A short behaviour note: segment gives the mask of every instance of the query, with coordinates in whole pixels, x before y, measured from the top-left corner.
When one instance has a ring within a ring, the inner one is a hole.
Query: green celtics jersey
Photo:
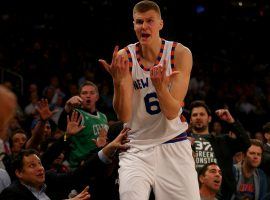
[[[104,128],[104,129],[108,130],[107,120],[106,115],[102,113],[97,111],[97,115],[93,115],[85,111],[80,109],[76,109],[77,113],[78,111],[82,116],[82,120],[81,125],[85,126],[85,128],[75,135],[71,137],[72,143],[72,148],[70,154],[69,161],[71,169],[72,168],[77,168],[80,163],[83,159],[85,159],[89,152],[97,148],[95,144],[92,140],[97,138],[99,134],[100,129]]]

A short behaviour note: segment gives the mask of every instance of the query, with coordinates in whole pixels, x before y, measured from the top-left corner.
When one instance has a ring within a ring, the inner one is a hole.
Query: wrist
[[[63,136],[63,140],[66,141],[67,141],[68,137],[69,139],[70,134],[68,132],[64,132]]]
[[[117,148],[110,144],[109,144],[102,149],[105,151],[103,151],[106,156],[111,159],[112,158],[113,158],[117,151]]]

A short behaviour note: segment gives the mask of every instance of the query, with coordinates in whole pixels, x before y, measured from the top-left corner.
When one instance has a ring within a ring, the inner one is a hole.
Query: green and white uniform
[[[108,124],[106,115],[98,111],[97,110],[97,115],[94,115],[87,112],[81,109],[75,109],[75,111],[79,112],[82,116],[82,120],[81,125],[85,126],[85,128],[75,135],[71,137],[72,142],[72,146],[69,158],[69,162],[71,169],[78,167],[78,166],[82,160],[86,158],[89,153],[93,150],[97,148],[95,144],[92,140],[97,138],[99,134],[100,129],[104,128],[107,132],[108,128]]]

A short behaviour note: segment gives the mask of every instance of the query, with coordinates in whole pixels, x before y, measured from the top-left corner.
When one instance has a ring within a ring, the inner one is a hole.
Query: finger
[[[153,71],[154,71],[152,66],[151,68],[150,66],[150,77],[153,77]]]
[[[155,77],[156,75],[157,66],[154,66],[150,68],[150,77]]]
[[[89,186],[86,186],[83,190],[82,192],[87,192],[89,190]]]
[[[120,46],[116,45],[113,52],[112,60],[111,64],[114,65],[115,64],[115,60],[117,56],[119,48],[119,47]]]
[[[68,114],[67,116],[67,124],[71,123],[70,122],[70,118]]]
[[[78,132],[79,132],[85,128],[85,126],[81,125],[78,127]]]
[[[129,139],[123,139],[121,143],[121,144],[125,145],[124,144],[131,142],[130,141]]]
[[[76,98],[79,103],[82,103],[83,101],[83,99],[81,97],[77,96],[77,98]]]
[[[164,59],[162,67],[163,66],[165,70],[166,72],[167,66],[167,61],[168,60]]]
[[[82,119],[82,115],[80,114],[78,118],[77,123],[81,123]]]
[[[218,110],[215,112],[217,116],[221,116],[222,115],[222,111],[220,110]]]
[[[74,119],[74,118],[76,111],[73,111],[71,115],[70,121],[72,121],[73,123]]]
[[[119,145],[118,149],[125,150],[129,149],[131,147],[127,144],[122,144],[120,145]]]
[[[44,103],[47,107],[48,103],[48,99],[44,99]]]
[[[129,127],[126,127],[123,129],[122,130],[120,133],[120,134],[124,134],[131,130]]]
[[[41,106],[44,107],[45,107],[45,100],[43,98],[41,101]]]
[[[120,58],[120,62],[119,62],[121,70],[122,68],[123,70],[125,66],[124,62],[125,62],[124,56],[121,55]]]
[[[89,200],[91,196],[88,192],[84,194],[80,199],[81,200]]]
[[[123,55],[117,55],[115,58],[113,65],[112,63],[112,68],[117,68],[115,67],[119,68],[119,65],[121,68],[122,56]]]
[[[52,112],[52,114],[54,114],[58,112],[60,110],[58,109],[54,109]]]
[[[157,76],[160,77],[165,77],[166,73],[165,74],[166,71],[162,65],[160,66],[158,66],[157,71]]]
[[[74,116],[73,120],[74,122],[78,122],[78,117],[79,113],[76,111],[74,112]]]
[[[110,65],[104,60],[102,59],[100,59],[98,60],[105,69],[105,70],[109,72]]]

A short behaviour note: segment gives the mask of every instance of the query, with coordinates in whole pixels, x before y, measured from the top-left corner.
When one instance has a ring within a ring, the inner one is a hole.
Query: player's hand
[[[166,86],[167,87],[171,81],[175,76],[175,75],[179,74],[179,71],[173,71],[171,75],[167,76],[166,74],[167,68],[167,63],[165,59],[162,65],[161,63],[150,68],[150,77],[152,82],[154,86],[157,90],[161,88]]]
[[[99,61],[106,71],[110,73],[114,81],[117,82],[121,83],[124,79],[129,78],[131,79],[131,76],[129,70],[129,65],[128,61],[123,55],[119,54],[119,48],[120,47],[116,46],[113,52],[111,64],[108,64],[107,61],[103,60],[104,59],[99,59]]]
[[[124,151],[128,149],[130,145],[126,144],[130,141],[127,138],[127,132],[131,129],[129,128],[124,128],[114,140],[104,147],[102,151],[103,151],[104,155],[105,155],[109,158],[112,158],[116,152],[117,151]]]

